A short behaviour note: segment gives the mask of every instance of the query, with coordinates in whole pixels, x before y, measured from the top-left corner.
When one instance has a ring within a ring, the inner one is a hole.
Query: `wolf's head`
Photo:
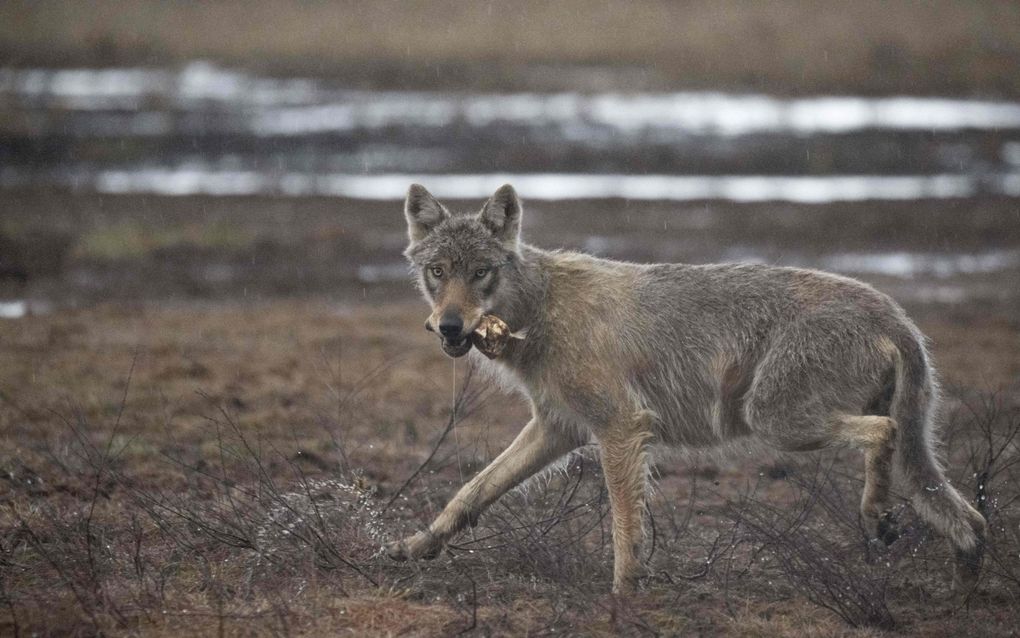
[[[470,336],[484,314],[497,314],[513,288],[504,281],[519,257],[519,233],[522,208],[514,188],[508,184],[498,189],[477,214],[453,215],[421,185],[413,184],[408,191],[405,207],[410,242],[405,254],[410,261],[418,278],[419,287],[433,308],[425,324],[425,328],[440,335],[443,351],[453,357],[464,356],[471,348]]]

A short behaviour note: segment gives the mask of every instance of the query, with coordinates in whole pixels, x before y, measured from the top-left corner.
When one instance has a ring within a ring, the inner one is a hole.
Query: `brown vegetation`
[[[285,3],[274,0],[180,4],[111,0],[84,4],[53,1],[6,1],[0,8],[0,55],[19,65],[163,64],[203,57],[243,65],[339,76],[362,86],[428,86],[614,89],[633,87],[734,89],[786,94],[831,93],[871,93],[1020,95],[1017,70],[1020,66],[1020,9],[1011,2],[883,2],[872,0],[852,3],[798,2],[584,2],[579,0],[551,3],[528,0],[490,4],[452,2],[343,2]]]
[[[949,591],[952,556],[902,507],[905,536],[887,549],[866,543],[856,513],[860,479],[858,455],[848,451],[799,459],[662,460],[649,507],[652,538],[645,550],[651,570],[640,594],[612,599],[608,505],[595,457],[582,454],[526,490],[509,494],[433,563],[396,564],[378,555],[379,544],[425,525],[461,481],[499,451],[527,416],[514,398],[504,397],[458,365],[457,421],[451,420],[453,367],[420,326],[422,307],[401,303],[369,309],[280,301],[255,304],[106,306],[0,323],[0,430],[3,434],[0,521],[0,622],[5,634],[167,633],[416,635],[558,633],[578,634],[873,635],[881,626],[924,635],[955,635],[977,624],[986,635],[1012,632],[1020,588],[1017,429],[1020,425],[1016,389],[995,396],[963,385],[952,367],[947,439],[953,478],[980,504],[991,522],[991,546],[981,587],[963,601]],[[987,331],[928,322],[939,360],[983,359],[971,334]],[[1007,332],[994,345],[1016,361],[1016,332]]]

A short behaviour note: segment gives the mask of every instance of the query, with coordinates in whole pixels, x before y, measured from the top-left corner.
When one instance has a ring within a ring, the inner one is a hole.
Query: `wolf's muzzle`
[[[438,328],[440,333],[445,340],[456,341],[462,338],[464,324],[463,320],[460,316],[453,314],[444,314],[440,320]]]

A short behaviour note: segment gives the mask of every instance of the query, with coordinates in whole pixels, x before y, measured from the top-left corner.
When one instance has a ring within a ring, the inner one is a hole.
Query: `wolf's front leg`
[[[640,559],[640,550],[644,535],[643,522],[647,467],[647,445],[652,436],[651,426],[652,414],[647,411],[641,411],[595,434],[599,442],[602,465],[611,504],[614,557],[613,593],[624,593],[632,591],[641,570]]]
[[[402,560],[435,557],[450,538],[469,523],[473,523],[484,510],[506,492],[582,443],[577,436],[549,425],[536,415],[524,428],[506,450],[459,491],[429,528],[405,539],[387,544],[384,548],[388,556],[396,560]]]

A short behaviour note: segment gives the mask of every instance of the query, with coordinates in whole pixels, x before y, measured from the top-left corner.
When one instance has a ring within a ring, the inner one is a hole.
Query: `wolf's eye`
[[[480,268],[475,271],[474,275],[476,279],[480,279],[485,277],[488,274],[489,270],[488,268]]]
[[[442,266],[432,266],[429,270],[433,276],[437,278],[441,278],[444,274],[444,270]]]

